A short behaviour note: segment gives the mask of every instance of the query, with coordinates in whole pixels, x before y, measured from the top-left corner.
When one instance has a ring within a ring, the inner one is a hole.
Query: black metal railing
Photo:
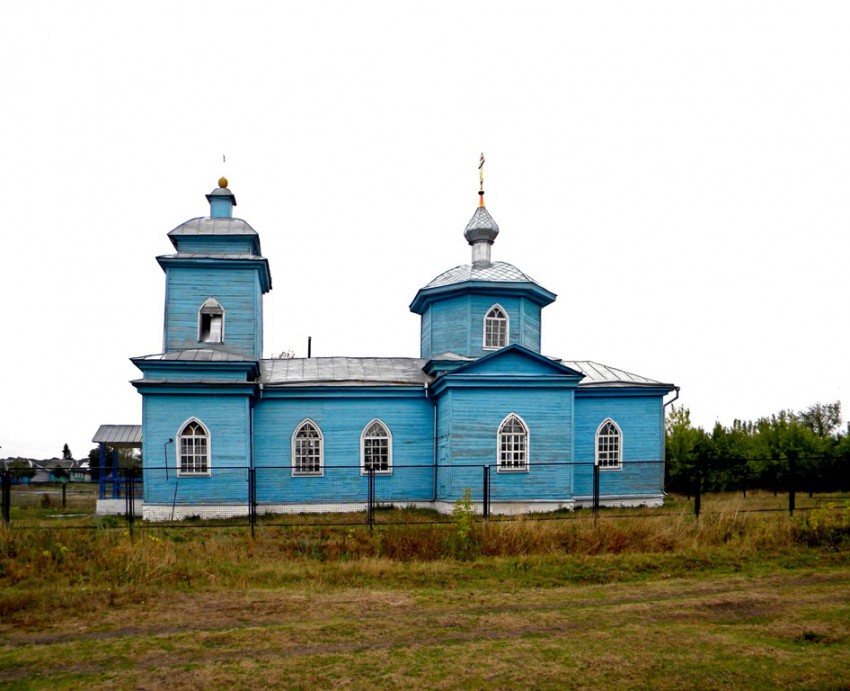
[[[520,516],[541,519],[572,518],[579,509],[591,509],[593,516],[665,515],[690,511],[696,518],[718,506],[717,498],[737,494],[746,502],[737,511],[784,511],[793,516],[795,512],[812,509],[826,501],[850,503],[849,487],[826,484],[817,458],[735,460],[695,459],[687,462],[627,461],[617,468],[605,468],[590,462],[533,464],[528,468],[501,469],[495,464],[394,465],[390,470],[364,469],[357,465],[325,466],[316,474],[298,474],[291,465],[244,467],[212,467],[207,474],[187,475],[165,467],[121,470],[111,481],[109,496],[103,497],[97,483],[68,481],[39,483],[8,470],[0,471],[0,512],[6,526],[77,527],[119,523],[96,517],[110,513],[133,530],[139,517],[173,525],[250,526],[252,535],[258,525],[366,525],[371,529],[379,525],[449,521],[455,504],[466,500],[480,519],[501,520]],[[643,506],[656,507],[638,512],[609,510]],[[675,494],[665,494],[665,483],[676,490]],[[677,474],[670,479],[670,467],[675,466]]]

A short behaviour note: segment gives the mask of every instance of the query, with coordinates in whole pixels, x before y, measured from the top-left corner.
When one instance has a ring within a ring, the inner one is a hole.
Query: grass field
[[[850,511],[830,506],[790,519],[785,514],[742,514],[732,500],[696,525],[690,515],[593,520],[585,515],[570,521],[470,523],[461,514],[449,525],[379,527],[372,536],[363,528],[283,528],[259,526],[254,541],[241,529],[198,527],[187,529],[144,527],[132,537],[123,530],[17,530],[0,533],[0,687],[29,688],[347,687],[352,688],[848,688],[850,674]]]

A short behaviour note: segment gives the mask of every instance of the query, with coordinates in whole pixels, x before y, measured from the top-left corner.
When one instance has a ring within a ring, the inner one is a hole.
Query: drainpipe
[[[170,480],[169,479],[168,472],[168,461],[167,448],[168,444],[173,443],[173,438],[169,438],[164,444],[164,455],[165,471],[166,481]]]
[[[679,397],[680,387],[676,386],[674,387],[675,395],[672,399],[671,399],[663,404],[664,409],[665,408],[669,405],[676,401]]]
[[[663,481],[666,474],[666,439],[665,416],[664,410],[669,405],[675,402],[679,397],[680,387],[674,386],[675,396],[671,399],[663,404],[662,417],[662,452],[661,456],[662,470],[661,483],[663,488],[664,483]],[[666,496],[667,492],[662,489],[663,492]]]

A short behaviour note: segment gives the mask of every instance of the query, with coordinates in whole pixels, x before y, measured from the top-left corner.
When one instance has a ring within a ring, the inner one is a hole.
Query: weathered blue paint
[[[144,394],[143,415],[143,438],[145,465],[144,475],[145,501],[156,504],[181,503],[245,503],[247,499],[247,462],[250,456],[250,400],[247,394],[224,395],[220,390],[215,396],[199,391],[188,395],[177,395],[150,393]],[[200,421],[210,432],[210,476],[181,476],[179,472],[179,433],[183,425],[192,418]]]
[[[239,220],[239,231],[199,219],[169,234],[178,253],[157,258],[166,273],[163,355],[132,359],[144,375],[133,383],[143,396],[143,423],[145,504],[162,509],[201,506],[243,507],[247,501],[249,467],[255,469],[259,507],[317,505],[355,508],[367,500],[367,476],[361,472],[361,433],[376,418],[389,429],[392,440],[392,470],[375,478],[378,500],[402,505],[410,503],[450,506],[469,488],[475,501],[480,501],[484,466],[489,466],[492,503],[567,505],[590,496],[597,427],[609,417],[622,429],[623,468],[602,471],[603,496],[658,496],[663,489],[663,398],[673,387],[665,384],[583,383],[584,375],[540,354],[542,311],[556,296],[530,280],[474,280],[422,288],[409,308],[421,315],[420,352],[426,363],[421,386],[400,382],[262,381],[263,295],[272,287],[268,263],[261,255],[259,238]],[[199,421],[209,433],[209,474],[180,476],[179,431],[189,419]],[[292,469],[292,435],[308,419],[320,430],[323,442],[322,469],[318,476],[297,476]],[[499,468],[499,427],[509,415],[516,415],[528,429],[528,466],[520,470]],[[508,315],[508,347],[484,350],[484,316],[497,303]],[[208,298],[215,298],[225,315],[222,342],[203,341],[199,309]],[[232,194],[210,194],[211,215],[232,213]]]
[[[438,417],[450,420],[450,430],[441,425],[439,434],[447,440],[440,454],[441,462],[455,466],[492,465],[491,484],[494,501],[566,500],[572,497],[571,469],[567,464],[572,461],[573,411],[573,393],[581,378],[581,374],[517,345],[490,354],[442,376],[431,388],[438,401]],[[527,471],[499,470],[498,429],[509,414],[518,415],[529,431],[529,463]],[[459,498],[466,487],[467,473],[453,469],[443,474],[438,494],[450,500]]]
[[[256,359],[262,357],[262,290],[256,268],[227,260],[208,260],[201,264],[187,259],[179,264],[160,257],[160,262],[166,270],[167,292],[168,298],[165,309],[165,332],[164,351],[169,352],[202,347],[223,350]],[[222,343],[206,343],[201,340],[199,311],[203,303],[211,297],[218,301],[224,310],[224,329]]]
[[[663,460],[664,429],[663,400],[664,390],[629,389],[626,387],[612,390],[578,391],[576,395],[576,429],[575,440],[576,458],[584,465],[576,472],[575,495],[587,497],[592,494],[592,467],[595,460],[595,441],[597,429],[609,417],[621,428],[623,465],[621,469],[604,469],[600,471],[600,493],[612,495],[646,493],[657,493],[663,490],[663,468],[658,462]]]
[[[185,253],[225,253],[261,256],[255,239],[251,236],[240,235],[232,237],[194,235],[190,236],[180,236],[174,239],[177,251]]]
[[[206,197],[210,204],[210,218],[227,218],[232,217],[232,209],[236,204],[235,196],[226,188],[219,188]]]
[[[261,476],[267,478],[267,483],[258,483],[258,502],[303,501],[305,496],[323,496],[325,501],[349,502],[365,500],[366,484],[352,468],[359,469],[361,464],[360,434],[373,419],[381,419],[392,435],[392,475],[376,478],[382,501],[403,502],[430,501],[433,495],[432,438],[433,405],[418,387],[392,392],[362,388],[339,395],[332,391],[290,392],[286,390],[268,390],[254,412],[255,437],[254,462]],[[324,477],[291,477],[291,438],[298,425],[308,417],[322,432],[324,443]],[[256,434],[256,430],[277,430],[276,434]],[[261,468],[273,468],[266,472]]]
[[[493,288],[486,292],[457,293],[429,303],[422,315],[420,357],[427,359],[445,353],[453,353],[470,357],[480,357],[492,351],[484,349],[484,317],[494,305],[499,305],[507,312],[509,323],[508,344],[518,344],[536,352],[540,352],[540,305],[527,297],[520,295],[506,295]]]

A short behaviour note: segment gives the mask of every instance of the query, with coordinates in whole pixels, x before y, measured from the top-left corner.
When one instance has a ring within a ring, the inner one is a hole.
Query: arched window
[[[311,420],[307,419],[298,426],[292,436],[292,449],[291,453],[292,463],[292,476],[321,476],[323,472],[323,437],[318,425]]]
[[[596,435],[596,452],[595,461],[600,469],[622,469],[622,432],[616,423],[609,418],[604,421],[597,430]]]
[[[529,434],[527,426],[518,416],[512,413],[501,423],[498,433],[498,471],[528,471],[529,465]]]
[[[483,348],[486,350],[494,350],[502,348],[507,345],[509,326],[507,312],[499,305],[493,305],[487,313],[484,319],[484,329]]]
[[[220,304],[213,298],[207,298],[199,309],[199,334],[198,339],[201,342],[214,343],[223,343],[224,329],[224,310]]]
[[[392,470],[392,439],[389,429],[381,421],[376,419],[366,425],[361,435],[361,473],[368,473],[371,468],[376,474],[390,474]]]
[[[208,475],[210,471],[210,436],[208,431],[199,420],[192,418],[184,424],[178,435],[178,475]]]

